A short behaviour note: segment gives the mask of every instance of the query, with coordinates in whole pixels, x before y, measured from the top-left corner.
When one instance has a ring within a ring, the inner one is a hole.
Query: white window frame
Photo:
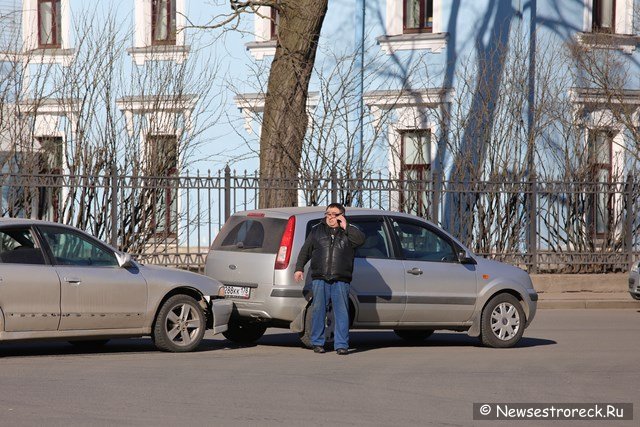
[[[187,59],[191,48],[186,43],[185,31],[186,21],[186,0],[176,0],[176,40],[175,45],[169,44],[154,45],[152,39],[152,0],[135,0],[134,13],[135,18],[134,39],[134,46],[126,51],[132,56],[136,65],[141,66],[147,61],[165,61],[169,60],[181,64]]]
[[[23,54],[28,62],[36,64],[60,64],[64,66],[69,66],[75,55],[75,51],[70,44],[70,0],[61,0],[61,44],[60,48],[40,48],[39,43],[38,20],[38,0],[23,0],[22,9]]]
[[[430,159],[437,159],[437,136],[441,132],[440,125],[436,118],[441,114],[432,112],[451,103],[452,91],[439,88],[430,89],[402,93],[395,90],[386,90],[369,92],[364,95],[364,102],[374,116],[373,125],[376,127],[380,126],[383,113],[392,112],[387,128],[387,137],[389,146],[388,161],[388,166],[391,179],[400,179],[402,161],[400,157],[403,131],[429,130],[431,135],[430,144]],[[392,194],[391,209],[398,210],[401,205],[400,194]]]
[[[116,101],[116,105],[125,115],[127,130],[130,136],[133,136],[135,131],[135,118],[139,117],[147,120],[150,125],[145,133],[170,135],[174,134],[178,135],[182,133],[191,133],[193,124],[191,118],[193,112],[198,101],[198,96],[190,94],[178,96],[130,96],[121,98]],[[176,122],[175,117],[180,114],[183,118],[184,128],[180,129],[176,128],[170,125]]]
[[[46,99],[36,100],[30,99],[21,101],[17,104],[21,113],[36,117],[32,137],[34,138],[33,143],[34,148],[40,149],[40,144],[37,138],[50,137],[58,137],[62,138],[63,149],[62,152],[62,166],[61,170],[62,174],[68,173],[68,160],[66,147],[67,141],[67,137],[75,138],[78,130],[76,126],[78,122],[77,118],[81,111],[81,104],[79,100],[69,99],[61,99],[50,98]],[[70,125],[70,135],[67,135],[63,129],[60,129],[60,118],[66,118]],[[64,200],[68,197],[69,189],[64,187],[60,189],[60,199]]]
[[[18,102],[21,113],[35,117],[35,121],[33,133],[33,138],[50,137],[48,136],[62,137],[65,144],[67,135],[60,128],[60,119],[64,117],[69,121],[71,128],[71,133],[72,137],[77,134],[77,130],[76,125],[78,121],[77,118],[81,111],[80,101],[76,100],[67,100],[51,98],[39,100],[26,100]],[[63,150],[63,165],[66,164],[65,152]]]
[[[624,177],[628,171],[625,166],[626,160],[626,149],[628,145],[623,124],[618,122],[612,112],[606,106],[611,101],[607,94],[594,90],[579,88],[572,88],[568,93],[574,105],[574,116],[578,124],[582,125],[586,131],[582,137],[583,146],[588,150],[590,131],[598,129],[608,129],[613,132],[611,151],[611,177]],[[634,127],[640,127],[640,96],[636,91],[630,90],[621,92],[616,101],[614,101],[634,108],[630,125]],[[619,194],[614,194],[611,204],[611,208],[614,216],[618,215],[623,208],[623,197]],[[612,230],[614,237],[620,237],[621,229]]]
[[[148,135],[165,136],[175,136],[179,148],[180,136],[186,134],[192,134],[193,124],[191,117],[199,99],[197,95],[189,94],[178,96],[130,96],[121,98],[116,101],[116,105],[125,115],[127,130],[130,136],[134,137],[136,120],[143,120],[142,129],[139,134],[142,159],[146,159],[149,151],[148,140]],[[183,205],[182,199],[178,196],[176,208],[177,215],[175,224],[178,228]],[[183,153],[180,149],[177,154],[177,170],[182,169],[184,162]],[[160,241],[174,244],[177,236],[168,235]],[[183,127],[176,128],[177,116],[182,116]]]
[[[441,52],[447,45],[448,34],[443,31],[443,0],[433,0],[433,23],[432,32],[405,34],[403,32],[403,0],[386,0],[386,13],[385,26],[386,34],[376,39],[384,52],[389,55],[393,54],[397,51],[406,50],[427,50],[436,53]]]
[[[634,0],[615,0],[615,14],[614,33],[620,35],[633,35],[633,30]],[[583,26],[583,30],[586,34],[592,32],[593,22],[593,0],[584,0]]]
[[[640,43],[640,37],[634,28],[634,0],[616,0],[614,29],[614,33],[600,32],[593,32],[592,26],[593,22],[593,0],[583,0],[583,23],[582,32],[579,32],[576,37],[578,42],[588,49],[597,48],[618,49],[628,54],[632,54]]]
[[[265,103],[265,93],[245,93],[234,96],[234,101],[243,116],[244,122],[244,128],[249,135],[256,134],[259,138],[261,127],[259,127],[262,121],[261,115],[264,111]],[[319,92],[309,92],[307,99],[307,114],[311,115],[317,106],[319,101]],[[257,126],[257,130],[253,129]]]
[[[272,23],[271,18],[271,7],[265,6],[259,6],[253,14],[254,20],[254,36],[255,40],[245,44],[246,48],[255,59],[260,61],[267,57],[276,55],[275,53],[277,42],[271,39],[271,27]]]

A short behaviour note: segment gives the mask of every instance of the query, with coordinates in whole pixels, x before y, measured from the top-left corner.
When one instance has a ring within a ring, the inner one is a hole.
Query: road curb
[[[626,300],[587,299],[563,299],[559,300],[549,299],[539,299],[537,307],[539,309],[640,309],[640,302],[632,299]]]

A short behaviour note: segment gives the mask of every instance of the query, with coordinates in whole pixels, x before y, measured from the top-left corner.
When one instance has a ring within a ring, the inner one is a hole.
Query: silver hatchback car
[[[535,316],[537,303],[537,294],[527,273],[516,267],[478,257],[440,228],[418,217],[395,212],[357,208],[347,208],[347,220],[365,233],[367,241],[357,250],[350,294],[351,329],[393,329],[398,336],[411,341],[424,340],[436,330],[466,331],[471,336],[479,337],[485,345],[493,347],[511,347],[517,343]],[[297,256],[311,227],[323,219],[325,209],[321,207],[265,209],[237,213],[230,218],[215,239],[207,258],[205,274],[224,282],[226,297],[234,300],[234,312],[224,337],[237,342],[251,342],[260,338],[268,326],[288,327],[297,332],[305,345],[310,345],[309,332],[310,310],[306,310],[310,299],[308,274],[306,287],[295,282],[294,273]]]
[[[47,339],[63,339],[82,346],[95,346],[104,344],[112,337],[129,337],[150,335],[159,349],[178,352],[194,350],[200,343],[207,327],[215,333],[226,331],[233,303],[223,297],[223,288],[220,282],[192,272],[153,266],[147,266],[134,262],[128,254],[122,253],[81,231],[68,226],[34,220],[0,219],[0,341]]]

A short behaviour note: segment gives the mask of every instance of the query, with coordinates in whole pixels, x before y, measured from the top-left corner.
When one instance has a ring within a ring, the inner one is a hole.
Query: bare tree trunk
[[[259,206],[263,208],[281,206],[295,206],[297,202],[296,184],[300,167],[302,149],[308,122],[306,107],[309,83],[312,73],[320,33],[327,8],[328,0],[295,0],[280,3],[280,20],[278,28],[278,43],[269,76],[260,142],[260,174],[261,188]]]

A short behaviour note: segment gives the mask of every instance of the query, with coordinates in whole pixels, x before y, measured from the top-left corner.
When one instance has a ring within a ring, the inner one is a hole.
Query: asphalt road
[[[157,352],[149,339],[111,341],[100,351],[81,351],[65,343],[0,344],[0,426],[65,425],[189,425],[289,425],[379,425],[383,426],[456,425],[547,425],[612,426],[640,424],[640,310],[541,310],[517,349],[483,349],[477,340],[460,333],[437,333],[419,346],[407,345],[390,331],[352,331],[352,355],[340,356],[331,351],[320,355],[300,347],[296,336],[278,328],[268,332],[254,347],[235,347],[219,336],[208,336],[198,353],[174,354]],[[632,402],[635,410],[634,421],[500,421],[473,421],[472,414],[473,402],[590,402]]]

